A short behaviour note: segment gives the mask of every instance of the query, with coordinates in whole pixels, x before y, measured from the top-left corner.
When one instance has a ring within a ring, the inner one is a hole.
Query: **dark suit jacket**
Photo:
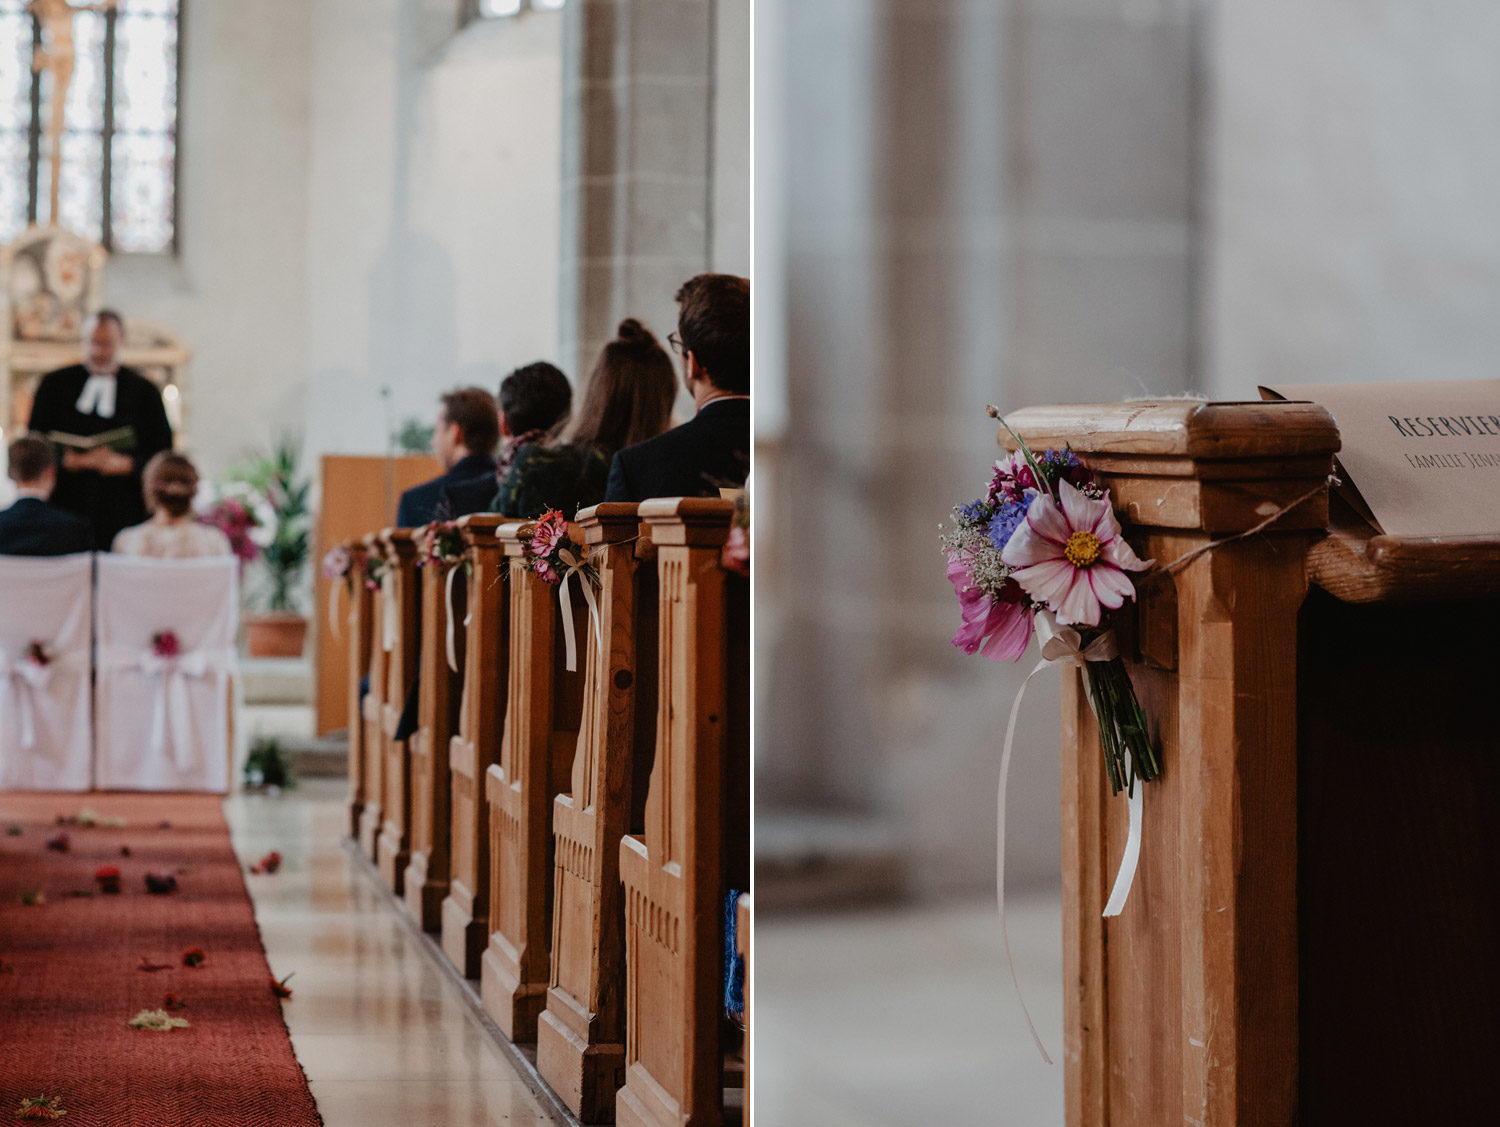
[[[0,555],[55,556],[88,551],[92,548],[92,534],[88,523],[78,516],[45,501],[22,496],[12,506],[0,512]]]
[[[456,463],[445,474],[405,491],[400,498],[396,522],[398,527],[413,528],[438,520],[446,520],[462,514],[450,510],[451,501],[445,498],[445,493],[455,486],[481,478],[488,478],[493,493],[494,458],[488,455],[470,454]]]
[[[695,496],[717,496],[719,486],[742,486],[749,472],[750,444],[750,401],[746,399],[725,399],[705,404],[691,421],[655,437],[617,452],[612,461],[605,496],[605,501],[634,502],[656,497]]]
[[[485,511],[495,491],[495,459],[486,455],[468,455],[440,477],[408,490],[401,496],[397,521],[398,527],[415,527],[436,520],[450,520],[475,512]],[[408,739],[417,730],[418,710],[418,682],[414,679],[407,694],[394,739]]]
[[[44,434],[51,430],[86,437],[128,425],[135,429],[134,470],[129,474],[110,478],[93,471],[65,471],[60,464],[51,503],[83,517],[92,528],[95,548],[107,552],[120,529],[143,522],[147,516],[142,490],[141,471],[153,455],[172,447],[173,438],[159,389],[151,380],[130,368],[120,368],[117,374],[116,409],[112,419],[77,412],[76,403],[89,374],[81,363],[46,374],[38,387],[28,425],[30,431]]]

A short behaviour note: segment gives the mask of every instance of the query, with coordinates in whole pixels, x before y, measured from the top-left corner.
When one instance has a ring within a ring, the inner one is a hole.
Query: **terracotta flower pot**
[[[298,657],[302,654],[307,628],[307,619],[299,614],[284,612],[266,614],[246,615],[243,620],[245,625],[247,652],[250,657]]]

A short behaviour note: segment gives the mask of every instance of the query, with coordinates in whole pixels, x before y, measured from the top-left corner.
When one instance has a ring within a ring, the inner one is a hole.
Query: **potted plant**
[[[284,435],[269,453],[257,456],[234,474],[263,502],[263,511],[268,514],[269,535],[262,536],[257,582],[248,590],[248,602],[264,609],[244,616],[249,656],[301,656],[308,623],[301,611],[302,579],[310,553],[309,481],[298,476],[299,442]]]

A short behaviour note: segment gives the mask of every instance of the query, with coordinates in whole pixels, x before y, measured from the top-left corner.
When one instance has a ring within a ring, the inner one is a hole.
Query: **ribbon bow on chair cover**
[[[234,664],[234,652],[228,649],[207,647],[163,658],[152,649],[138,650],[112,649],[101,656],[101,663],[115,669],[135,669],[152,678],[154,685],[152,716],[147,738],[148,753],[157,757],[163,752],[168,731],[172,738],[172,760],[180,772],[187,772],[192,764],[188,757],[192,743],[190,717],[189,680],[227,674]]]
[[[4,679],[4,692],[0,692],[0,723],[5,723],[6,701],[12,701],[20,728],[20,746],[28,751],[36,746],[36,726],[35,722],[36,696],[45,693],[53,672],[52,663],[44,664],[27,659],[14,660],[0,657],[0,674]]]

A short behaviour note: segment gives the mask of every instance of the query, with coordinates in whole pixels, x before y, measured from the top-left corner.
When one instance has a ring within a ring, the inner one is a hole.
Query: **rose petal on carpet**
[[[280,1006],[268,984],[273,980],[219,798],[209,794],[0,794],[0,1122],[10,1122],[24,1098],[58,1097],[69,1127],[254,1127],[298,1127],[322,1122],[290,1042]],[[141,1011],[160,1009],[169,993],[185,1006],[171,1011],[191,1024],[165,1031],[133,1028],[127,1023]],[[148,893],[146,874],[176,874],[176,891]],[[95,873],[108,866],[120,870],[119,894],[104,893]],[[87,809],[102,820],[91,825],[55,823]],[[197,968],[183,966],[183,951],[202,947],[206,960]],[[45,846],[61,829],[70,835],[66,853]],[[142,960],[168,968],[145,972]],[[124,817],[124,827],[101,822]],[[277,977],[297,968],[277,967]]]

